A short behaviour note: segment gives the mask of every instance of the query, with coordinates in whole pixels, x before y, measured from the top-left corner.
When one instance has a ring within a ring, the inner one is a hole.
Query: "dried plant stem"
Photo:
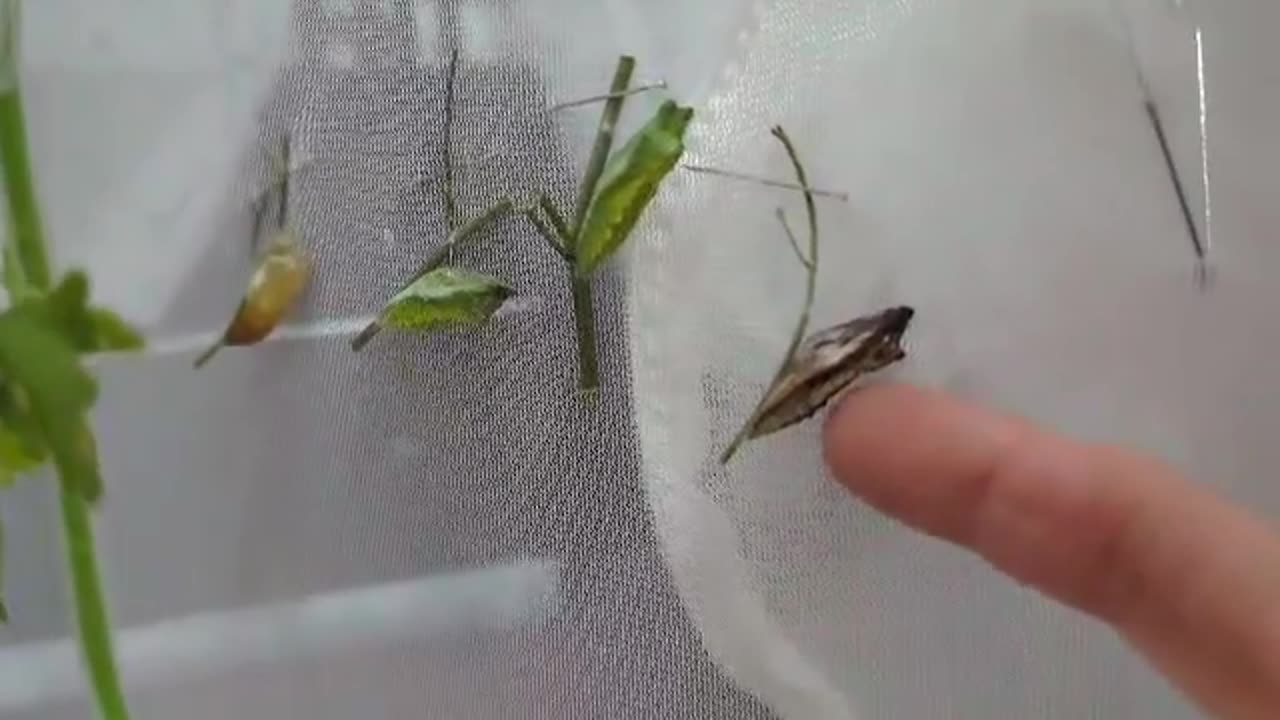
[[[51,284],[48,256],[30,162],[21,94],[18,82],[16,40],[18,21],[18,0],[3,0],[0,10],[0,33],[4,39],[4,51],[0,56],[4,86],[0,90],[0,157],[12,230],[12,240],[26,282],[34,291],[47,292]],[[116,668],[111,639],[111,630],[102,590],[89,505],[64,477],[59,485],[64,536],[82,655],[103,720],[128,720],[129,715]]]
[[[779,210],[779,217],[785,232],[807,273],[803,306],[784,357],[768,387],[772,388],[782,378],[793,359],[806,334],[816,293],[816,285],[819,257],[819,238],[814,193],[810,188],[805,170],[789,137],[781,126],[772,128],[772,134],[783,144],[798,180],[799,185],[804,191],[809,237],[807,258],[800,256],[799,248],[783,214]],[[758,420],[767,394],[767,389],[746,422],[720,457],[721,464],[727,464],[750,436],[752,428]]]
[[[626,98],[626,94],[635,66],[634,57],[621,56],[618,61],[609,91],[610,96],[604,106],[594,143],[580,187],[569,237],[566,240],[566,249],[571,255],[576,254],[578,242],[592,200],[612,147],[615,129]],[[600,385],[592,288],[590,277],[577,277],[572,263],[565,263],[571,283],[578,348],[579,374],[579,388],[584,392],[595,392]]]

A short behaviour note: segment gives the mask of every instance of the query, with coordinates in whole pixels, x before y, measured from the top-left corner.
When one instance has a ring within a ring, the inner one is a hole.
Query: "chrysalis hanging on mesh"
[[[304,289],[309,279],[312,264],[301,246],[301,240],[288,215],[288,175],[290,171],[290,148],[287,135],[282,142],[280,177],[278,190],[280,199],[276,227],[266,250],[255,268],[243,297],[233,317],[221,337],[194,361],[195,368],[203,367],[222,347],[253,345],[265,339],[288,313]],[[262,207],[255,208],[255,234],[261,223],[260,218]]]
[[[785,147],[805,196],[810,245],[806,256],[780,209],[778,218],[798,259],[807,272],[806,292],[802,311],[783,361],[760,402],[721,456],[720,462],[725,465],[745,442],[776,432],[809,418],[860,377],[898,362],[907,356],[900,343],[914,315],[914,310],[906,306],[893,307],[805,336],[815,295],[818,263],[818,232],[814,194],[809,186],[805,171],[789,138],[780,126],[771,132]]]

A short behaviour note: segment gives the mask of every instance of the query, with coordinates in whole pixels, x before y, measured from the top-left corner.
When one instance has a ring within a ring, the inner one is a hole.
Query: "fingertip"
[[[946,533],[963,503],[954,503],[972,493],[1013,438],[1017,426],[1011,421],[964,403],[938,391],[898,384],[871,386],[849,394],[833,411],[824,430],[824,457],[835,479],[871,505],[932,533]]]

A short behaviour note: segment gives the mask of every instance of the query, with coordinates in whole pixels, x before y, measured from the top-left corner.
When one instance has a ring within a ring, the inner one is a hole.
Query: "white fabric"
[[[1140,98],[1122,28],[1104,0],[703,0],[556,0],[542,3],[284,2],[42,0],[26,3],[24,80],[37,170],[59,263],[90,266],[97,297],[145,325],[153,342],[147,356],[103,361],[98,423],[108,494],[100,523],[102,557],[135,717],[937,718],[1196,718],[1195,712],[1104,629],[1004,580],[968,555],[900,528],[850,499],[823,474],[815,421],[747,447],[727,470],[714,462],[773,371],[797,310],[803,280],[771,213],[782,202],[800,223],[795,197],[721,178],[676,172],[598,291],[606,390],[594,410],[573,396],[571,319],[563,269],[520,223],[507,223],[469,260],[516,283],[522,301],[485,332],[450,338],[379,337],[361,356],[347,351],[346,335],[442,235],[438,187],[443,45],[456,30],[463,53],[455,158],[465,213],[501,195],[543,187],[568,204],[599,109],[545,113],[551,103],[600,92],[620,51],[638,56],[637,81],[667,80],[673,96],[696,107],[688,161],[786,178],[790,173],[767,128],[788,127],[817,185],[849,192],[850,202],[820,201],[823,253],[815,327],[896,303],[917,307],[907,362],[892,373],[1027,414],[1079,435],[1147,447],[1271,518],[1280,517],[1271,358],[1280,343],[1270,312],[1278,209],[1269,177],[1280,158],[1272,37],[1280,12],[1269,0],[1172,8],[1161,0],[1127,6],[1141,58],[1189,180],[1199,172],[1194,63],[1188,21],[1203,23],[1209,88],[1215,282],[1208,293],[1195,290],[1190,249]],[[28,483],[4,499],[12,628],[0,637],[0,718],[81,718],[90,712],[70,656],[55,514],[48,485]],[[302,309],[279,341],[222,354],[202,373],[190,371],[191,351],[221,328],[249,267],[244,204],[264,178],[259,148],[288,124],[299,137],[298,215],[319,270]],[[660,98],[631,100],[623,126],[633,129]]]
[[[1249,206],[1276,145],[1240,132],[1280,109],[1274,97],[1262,99],[1261,37],[1242,28],[1274,10],[1205,7],[1214,179],[1220,205],[1214,220],[1216,284],[1207,295],[1194,289],[1191,250],[1149,126],[1118,17],[1108,5],[1010,1],[893,3],[797,0],[764,7],[709,100],[693,141],[698,162],[785,177],[788,166],[766,127],[780,121],[796,135],[815,184],[850,191],[850,204],[820,203],[824,236],[817,326],[903,302],[920,311],[908,338],[910,360],[893,374],[1024,413],[1085,437],[1153,449],[1272,518],[1280,508],[1268,435],[1278,412],[1264,388],[1271,387],[1270,272],[1257,258],[1273,253],[1274,209]],[[675,580],[712,653],[728,672],[787,718],[962,718],[1190,717],[1195,715],[1105,630],[1011,584],[963,553],[895,526],[845,496],[825,477],[819,460],[818,421],[753,445],[723,471],[714,460],[757,398],[785,345],[802,292],[803,276],[769,210],[777,193],[686,176],[669,187],[651,240],[636,244],[633,305],[638,407],[650,498]],[[1199,173],[1195,64],[1189,18],[1151,5],[1129,7],[1140,55],[1193,193]]]

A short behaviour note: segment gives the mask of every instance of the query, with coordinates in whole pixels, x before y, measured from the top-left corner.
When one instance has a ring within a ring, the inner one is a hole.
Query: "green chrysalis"
[[[608,160],[595,195],[592,200],[575,249],[575,274],[580,277],[586,277],[619,249],[656,193],[660,183],[678,162],[684,151],[684,134],[694,111],[669,100],[663,103],[653,118]]]
[[[440,267],[422,276],[391,298],[380,315],[379,322],[382,326],[406,330],[425,332],[455,328],[477,326],[487,321],[514,292],[511,288],[490,276],[450,267]]]

